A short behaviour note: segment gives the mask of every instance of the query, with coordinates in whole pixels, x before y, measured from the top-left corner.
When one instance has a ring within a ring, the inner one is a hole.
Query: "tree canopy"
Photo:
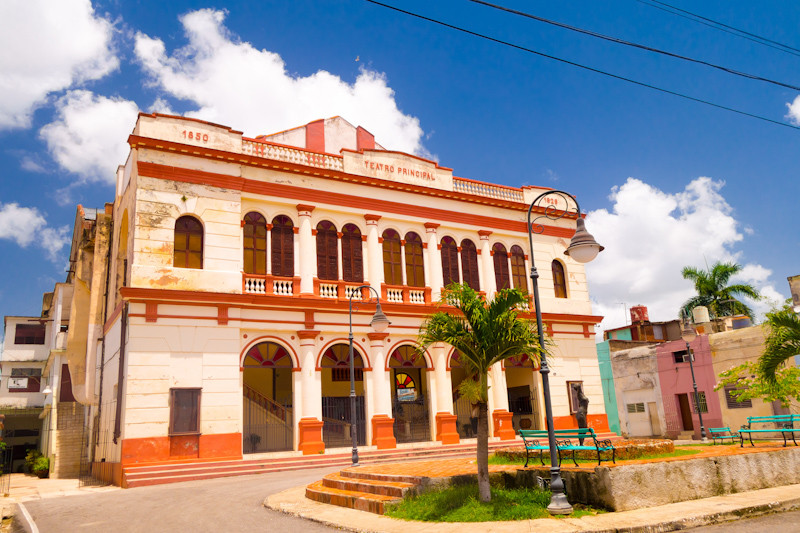
[[[800,355],[800,318],[787,301],[783,308],[767,313],[765,325],[769,330],[765,344],[765,349],[759,361],[760,373],[767,382],[776,384],[778,369],[784,366],[785,362],[796,355]]]
[[[693,309],[698,306],[703,306],[707,307],[712,318],[742,314],[753,319],[753,312],[751,308],[739,299],[743,297],[758,301],[761,297],[756,288],[749,284],[728,284],[730,278],[742,270],[740,264],[716,262],[711,268],[705,270],[687,266],[682,269],[682,277],[694,283],[697,294],[682,304],[681,315],[690,316]]]

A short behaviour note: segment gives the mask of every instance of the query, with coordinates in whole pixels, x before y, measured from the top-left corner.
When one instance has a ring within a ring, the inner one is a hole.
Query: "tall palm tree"
[[[420,328],[419,343],[422,350],[437,342],[447,343],[454,347],[471,380],[464,380],[469,384],[475,382],[478,386],[473,388],[472,401],[478,405],[477,459],[479,492],[480,501],[487,502],[491,500],[488,466],[488,373],[492,365],[512,356],[527,354],[538,362],[540,350],[535,324],[518,316],[517,309],[528,297],[516,289],[503,289],[489,302],[466,284],[451,284],[443,291],[441,304],[451,306],[456,309],[443,309],[428,317]]]
[[[758,291],[751,284],[736,284],[728,285],[729,279],[743,269],[740,265],[733,263],[725,263],[717,262],[710,269],[704,270],[688,266],[683,268],[682,275],[684,279],[690,280],[694,283],[697,294],[685,302],[682,306],[681,312],[682,316],[691,316],[691,311],[698,306],[706,306],[712,318],[743,314],[753,319],[753,312],[751,308],[737,298],[745,297],[758,301],[761,297]]]
[[[800,316],[787,304],[783,309],[767,313],[767,319],[765,324],[769,329],[765,344],[765,349],[759,360],[759,369],[762,375],[769,384],[776,384],[776,370],[787,360],[796,355],[800,355]]]

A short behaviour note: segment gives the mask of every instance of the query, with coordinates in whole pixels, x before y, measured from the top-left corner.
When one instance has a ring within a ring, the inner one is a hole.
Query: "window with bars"
[[[739,388],[735,386],[725,386],[724,390],[727,407],[730,409],[745,408],[752,408],[752,399],[741,400],[737,400],[732,393],[743,389]]]
[[[321,221],[317,226],[316,244],[317,252],[317,277],[321,280],[338,280],[338,238],[335,226],[330,221]]]
[[[408,232],[405,237],[405,243],[406,281],[406,285],[413,287],[425,287],[424,270],[424,264],[422,240],[418,234],[413,232]]]
[[[480,287],[478,267],[477,249],[474,243],[470,239],[466,239],[461,242],[461,252],[462,276],[463,282],[470,286],[474,291],[480,291]]]
[[[198,434],[200,431],[200,406],[201,388],[170,388],[170,412],[169,435],[175,435]]]
[[[388,229],[383,232],[383,251],[384,273],[385,283],[389,285],[402,285],[402,270],[401,249],[400,236],[396,231]]]
[[[40,392],[42,368],[12,368],[8,384],[9,392],[13,393],[36,392]]]
[[[510,277],[508,259],[508,253],[504,245],[500,243],[496,243],[493,247],[493,260],[495,273],[496,287],[499,290],[510,287]]]
[[[563,264],[557,260],[553,260],[551,265],[555,296],[557,298],[567,298],[567,289],[565,273]]]
[[[174,267],[186,268],[203,269],[203,228],[200,222],[196,218],[189,216],[182,216],[176,220],[174,235]]]
[[[331,368],[331,378],[333,382],[350,382],[350,372],[348,367],[339,367],[337,368]],[[354,381],[358,382],[363,380],[363,368],[354,368]]]
[[[630,404],[626,404],[628,414],[641,413],[645,413],[645,408],[644,403],[628,403]]]
[[[45,340],[46,328],[45,324],[40,324],[17,324],[15,328],[15,338],[14,343],[20,345],[41,345],[45,344]]]
[[[363,283],[363,259],[362,236],[358,227],[353,224],[348,224],[343,227],[341,240],[343,277],[343,281]]]
[[[294,229],[292,220],[283,214],[274,218],[272,222],[271,239],[271,273],[275,276],[290,277],[294,277]]]
[[[689,362],[689,354],[687,350],[681,350],[673,352],[673,358],[675,363],[680,363]]]
[[[452,283],[460,283],[460,278],[458,264],[458,250],[457,245],[454,239],[450,237],[444,237],[441,242],[441,255],[442,261],[443,283],[445,287]]]
[[[707,413],[708,411],[706,396],[705,392],[699,390],[696,398],[694,393],[689,393],[690,401],[693,413],[697,414],[697,403],[699,403],[700,411],[702,413]]]
[[[520,246],[514,245],[511,249],[511,255],[510,259],[511,269],[511,276],[513,287],[527,294],[528,293],[527,276],[525,269],[525,259],[523,250]]]
[[[264,216],[256,212],[250,212],[245,215],[244,220],[243,234],[244,240],[243,260],[245,273],[261,275],[266,275],[267,231],[267,222]]]

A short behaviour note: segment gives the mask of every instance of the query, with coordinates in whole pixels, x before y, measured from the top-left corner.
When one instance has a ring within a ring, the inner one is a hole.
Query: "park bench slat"
[[[747,435],[752,446],[754,446],[753,438],[753,434],[770,433],[780,433],[784,441],[784,447],[788,446],[788,438],[790,436],[796,447],[798,445],[795,437],[795,433],[800,432],[800,427],[796,427],[796,423],[800,423],[800,415],[790,414],[788,415],[758,416],[747,417],[747,424],[743,425],[739,430],[740,438],[740,447],[743,447],[744,439],[745,435]],[[752,424],[775,424],[782,427],[768,428],[753,428]]]
[[[554,430],[556,445],[559,456],[559,465],[562,460],[562,453],[571,451],[574,464],[578,466],[575,456],[575,451],[596,451],[598,459],[598,465],[602,463],[601,452],[612,451],[612,462],[615,463],[615,455],[616,451],[611,441],[606,439],[598,441],[593,428],[580,428],[578,429],[568,429]],[[526,460],[525,467],[527,467],[530,457],[530,452],[538,450],[541,463],[544,467],[543,451],[549,450],[548,432],[544,430],[519,430],[519,434],[522,438],[526,449]],[[572,439],[578,439],[578,443],[572,444]],[[591,443],[582,444],[590,439]],[[544,444],[540,440],[545,439]]]

